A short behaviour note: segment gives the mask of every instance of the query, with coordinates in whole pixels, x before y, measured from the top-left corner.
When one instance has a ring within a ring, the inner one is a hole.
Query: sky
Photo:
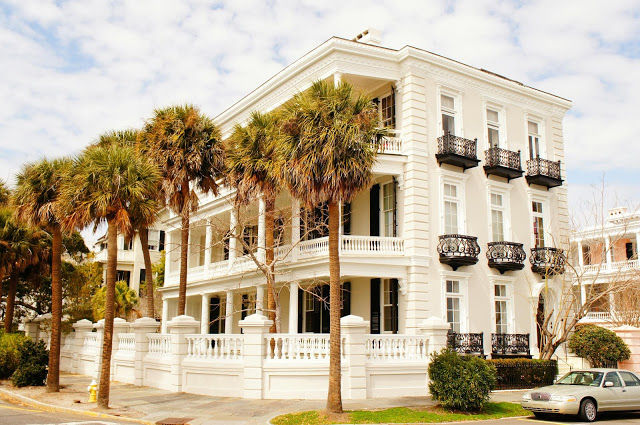
[[[196,104],[207,114],[215,116],[290,63],[334,35],[349,38],[370,27],[382,30],[384,47],[400,48],[408,44],[489,70],[574,101],[573,107],[564,120],[567,174],[572,209],[576,209],[599,194],[604,181],[607,206],[639,204],[640,197],[640,0],[514,0],[423,0],[360,2],[345,0],[260,1],[148,0],[72,0],[68,1],[0,0],[0,177],[11,183],[23,163],[41,158],[75,154],[105,131],[141,126],[158,107],[187,102]]]

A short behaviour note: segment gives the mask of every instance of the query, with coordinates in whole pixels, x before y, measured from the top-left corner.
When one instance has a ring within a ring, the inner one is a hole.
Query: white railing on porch
[[[407,335],[395,335],[373,335],[367,336],[365,344],[365,352],[369,360],[427,360],[429,357],[428,344],[428,339],[424,337]]]
[[[609,321],[613,318],[612,317],[610,312],[589,312],[585,315],[584,319],[592,321]]]
[[[640,269],[640,261],[636,259],[632,260],[628,260],[609,263],[604,262],[600,264],[585,265],[581,268],[582,272],[586,274],[603,273],[618,272],[627,270]]]
[[[118,335],[118,350],[124,352],[131,352],[131,353],[135,352],[135,333],[122,333]]]
[[[370,255],[402,255],[404,252],[404,242],[403,238],[393,237],[359,236],[360,235],[341,235],[339,246],[341,254]],[[300,257],[309,257],[321,255],[326,255],[328,252],[328,237],[314,239],[300,242],[299,249]]]
[[[395,130],[388,130],[389,136],[382,137],[379,142],[374,142],[372,143],[378,154],[402,154],[402,140],[399,131]]]
[[[266,346],[266,359],[277,360],[329,360],[329,334],[271,334],[263,340]]]
[[[195,359],[220,360],[240,360],[242,357],[242,351],[244,338],[242,334],[216,335],[205,335],[195,334],[186,336],[187,346],[187,357]]]
[[[159,334],[151,333],[147,335],[149,343],[148,350],[149,354],[153,355],[158,356],[166,355],[171,353],[171,335],[167,334]]]

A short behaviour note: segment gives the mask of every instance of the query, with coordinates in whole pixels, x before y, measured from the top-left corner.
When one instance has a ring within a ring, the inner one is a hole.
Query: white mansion
[[[304,55],[215,118],[226,138],[236,124],[246,122],[252,111],[271,111],[316,80],[345,81],[376,99],[383,123],[394,130],[379,146],[374,185],[343,206],[340,249],[344,299],[343,312],[368,320],[370,334],[417,334],[425,318],[439,317],[450,325],[449,342],[459,350],[492,356],[537,354],[537,314],[545,269],[560,257],[557,250],[568,248],[569,225],[564,163],[563,118],[572,102],[495,74],[408,45],[398,50],[382,47],[376,31],[371,30],[352,40],[334,37]],[[240,334],[239,321],[263,305],[265,279],[252,260],[242,253],[238,239],[220,243],[220,222],[232,229],[240,223],[230,204],[230,191],[224,189],[219,197],[202,196],[198,213],[192,220],[190,243],[186,314],[200,321],[200,332],[206,334]],[[276,203],[279,209],[289,211],[292,218],[283,233],[276,273],[281,334],[328,333],[328,305],[321,300],[328,292],[322,282],[328,279],[328,239],[322,231],[306,233],[298,204],[283,192]],[[180,218],[170,212],[162,224],[166,232],[167,262],[163,301],[163,328],[177,313]],[[264,242],[263,203],[255,204],[255,221],[243,224],[245,237],[260,247]],[[321,207],[315,214],[323,219]]]

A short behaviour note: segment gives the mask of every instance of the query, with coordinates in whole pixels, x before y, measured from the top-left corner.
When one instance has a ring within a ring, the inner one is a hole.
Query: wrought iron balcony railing
[[[472,140],[459,137],[448,133],[438,138],[438,150],[436,157],[439,164],[445,163],[463,168],[464,170],[478,166],[479,161],[477,158],[477,139]]]
[[[515,152],[496,147],[494,147],[485,151],[485,161],[484,170],[487,175],[495,175],[507,178],[509,180],[515,178],[521,177],[523,173],[521,166],[521,155],[520,151]]]
[[[449,332],[447,336],[447,344],[449,348],[460,354],[468,354],[484,356],[484,337],[483,333],[461,333]]]
[[[561,170],[561,161],[556,162],[540,158],[535,158],[527,161],[527,172],[526,179],[529,184],[535,184],[547,187],[548,188],[556,187],[562,185]]]
[[[439,243],[437,248],[439,255],[439,259],[441,263],[449,265],[454,270],[461,266],[475,265],[478,261],[478,256],[480,252],[480,248],[477,242],[477,237],[457,234],[439,235]]]
[[[532,248],[531,251],[530,259],[532,271],[541,275],[542,276],[550,276],[564,273],[565,262],[566,260],[564,250],[556,248],[543,247],[545,248]]]
[[[524,263],[526,258],[526,254],[521,243],[499,241],[501,242],[489,242],[486,255],[488,260],[489,267],[496,268],[502,275],[505,271],[522,270],[524,267]]]
[[[515,356],[530,356],[530,339],[529,334],[506,334],[494,333],[492,336],[492,355]]]

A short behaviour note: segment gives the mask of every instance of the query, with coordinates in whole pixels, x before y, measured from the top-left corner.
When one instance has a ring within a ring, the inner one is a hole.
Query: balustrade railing
[[[427,360],[429,356],[428,343],[428,339],[424,337],[407,335],[399,335],[371,335],[366,338],[365,349],[367,359],[374,361],[399,360]]]
[[[533,272],[543,275],[552,275],[564,273],[565,260],[564,250],[556,248],[544,247],[542,248],[532,248],[531,251],[530,260]]]
[[[504,167],[516,170],[521,170],[521,155],[520,151],[515,152],[497,147],[493,147],[485,151],[485,167]]]
[[[484,356],[484,337],[483,333],[458,333],[450,332],[447,337],[448,347],[460,354],[474,354]]]
[[[543,176],[559,180],[561,179],[561,165],[560,161],[551,161],[546,159],[540,158],[536,158],[527,160],[527,176]]]
[[[84,351],[87,353],[97,353],[100,347],[99,346],[100,342],[97,332],[92,332],[87,334],[84,338],[83,345]]]
[[[151,333],[147,335],[149,343],[148,350],[149,354],[156,356],[160,356],[167,355],[171,353],[171,335],[165,334]]]
[[[264,342],[266,346],[266,359],[277,360],[329,360],[329,334],[272,334],[265,338]]]
[[[617,272],[625,270],[632,270],[640,268],[640,261],[636,259],[632,260],[628,260],[609,263],[604,262],[600,264],[594,264],[586,265],[582,266],[579,270],[583,273],[588,273],[588,274],[600,272]]]
[[[198,335],[187,335],[185,338],[187,342],[187,357],[195,359],[216,360],[240,360],[242,356],[243,343],[244,339],[243,335]]]
[[[492,336],[492,354],[509,355],[530,355],[530,341],[529,334],[504,334],[494,333]]]
[[[400,255],[404,253],[404,239],[396,237],[377,237],[373,236],[341,235],[339,247],[342,254]],[[308,257],[320,255],[326,255],[328,252],[328,237],[314,239],[300,242],[298,246],[299,250],[300,257]]]
[[[394,130],[387,130],[389,135],[381,137],[379,140],[375,140],[371,142],[373,147],[376,149],[377,153],[384,154],[402,154],[402,140],[398,131]]]
[[[127,352],[131,353],[135,352],[135,333],[122,333],[118,335],[118,350],[122,352]]]
[[[467,139],[450,134],[446,134],[438,138],[438,155],[442,155],[453,154],[476,160],[477,158],[477,140],[473,140]]]

